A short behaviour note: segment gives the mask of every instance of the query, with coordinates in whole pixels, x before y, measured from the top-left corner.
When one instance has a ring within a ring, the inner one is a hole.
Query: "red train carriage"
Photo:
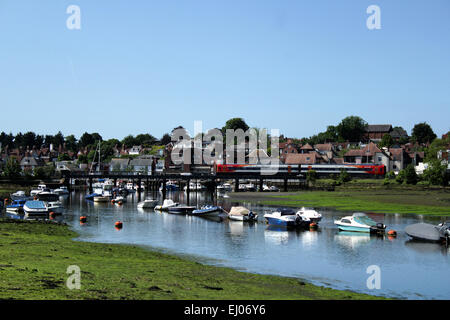
[[[238,173],[245,174],[258,174],[265,170],[268,172],[289,173],[294,175],[303,174],[310,170],[315,170],[318,175],[326,175],[339,174],[343,170],[347,171],[350,175],[357,176],[385,176],[385,165],[365,164],[326,164],[296,165],[267,165],[245,164],[215,164],[215,171],[217,175]]]

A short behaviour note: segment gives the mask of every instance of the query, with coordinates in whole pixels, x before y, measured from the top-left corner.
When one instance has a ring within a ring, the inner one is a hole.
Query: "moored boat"
[[[53,191],[53,192],[59,195],[68,195],[69,193],[68,188],[66,186],[62,186],[54,190]]]
[[[247,208],[240,206],[237,207],[232,207],[229,213],[228,214],[228,218],[231,220],[248,222],[253,221],[257,221],[257,219],[258,215],[255,214]]]
[[[301,216],[310,220],[312,221],[310,222],[318,222],[322,219],[322,215],[315,210],[314,209],[302,207],[298,212],[297,210],[297,214],[301,215]]]
[[[20,191],[15,192],[10,195],[12,200],[18,200],[22,199],[27,198],[27,197],[24,191],[18,190]]]
[[[165,199],[162,205],[157,205],[155,208],[155,210],[166,211],[168,210],[168,208],[178,205],[179,204],[170,199]]]
[[[310,225],[311,221],[307,218],[303,217],[295,212],[293,209],[287,208],[280,208],[275,211],[269,214],[265,214],[264,217],[267,221],[267,223],[271,225],[275,225],[287,227],[306,227]]]
[[[56,214],[62,214],[64,207],[62,203],[63,202],[57,201],[49,201],[45,203],[45,204],[49,213],[52,212]]]
[[[409,236],[414,240],[422,241],[435,242],[447,241],[448,244],[450,237],[450,222],[445,222],[436,226],[431,224],[425,223],[419,223],[410,225],[405,228],[405,233]]]
[[[23,199],[18,199],[20,200],[13,200],[10,204],[6,206],[6,211],[12,213],[22,213],[24,205],[27,200]]]
[[[206,205],[204,206],[203,206],[199,209],[193,210],[191,214],[193,215],[200,216],[204,216],[219,215],[223,210],[222,208],[218,206]]]
[[[36,200],[28,200],[30,201],[26,201],[23,207],[24,212],[29,216],[41,215],[45,215],[48,214],[48,209],[44,201]]]
[[[168,212],[174,214],[188,214],[195,210],[197,208],[194,206],[190,206],[180,205],[176,205],[178,206],[173,206],[168,208]]]
[[[137,204],[137,208],[139,208],[148,209],[146,208],[152,209],[156,207],[158,203],[158,200],[152,199],[145,199],[145,200],[140,202]]]
[[[351,216],[346,216],[338,220],[335,220],[334,223],[338,226],[339,230],[346,231],[360,232],[379,233],[384,233],[386,228],[385,224],[375,222],[375,221],[369,218],[366,214],[362,213],[355,213]]]

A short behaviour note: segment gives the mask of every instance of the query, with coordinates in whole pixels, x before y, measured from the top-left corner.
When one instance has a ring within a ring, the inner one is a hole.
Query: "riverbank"
[[[244,201],[274,206],[332,208],[341,211],[359,211],[381,213],[390,213],[431,215],[450,216],[450,193],[446,190],[419,190],[397,189],[360,189],[336,189],[336,191],[310,191],[267,193],[249,192],[229,193],[230,201]]]
[[[300,279],[246,273],[227,268],[203,265],[197,262],[175,256],[152,251],[136,246],[82,242],[72,240],[78,235],[66,225],[59,225],[55,223],[0,219],[0,299],[36,299],[40,300],[57,299],[204,299],[348,299],[379,299],[379,297],[315,286]],[[65,272],[70,265],[78,265],[81,270],[81,290],[69,290],[66,285],[67,278],[71,275]]]

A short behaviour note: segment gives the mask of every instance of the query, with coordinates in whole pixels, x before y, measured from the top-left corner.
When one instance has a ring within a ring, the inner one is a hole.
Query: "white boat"
[[[30,193],[31,196],[34,196],[43,191],[47,188],[45,184],[42,184],[38,185],[37,189],[31,190]]]
[[[44,215],[48,214],[48,209],[44,202],[45,201],[33,200],[29,200],[31,201],[26,201],[23,207],[24,212],[29,216],[40,215]]]
[[[170,199],[165,199],[162,205],[159,205],[155,206],[155,210],[162,210],[160,211],[168,210],[168,208],[173,207],[178,205],[179,204]]]
[[[217,186],[217,190],[220,191],[231,191],[232,189],[232,188],[231,184],[227,183],[223,183],[223,184]]]
[[[313,222],[318,222],[322,219],[322,215],[315,210],[311,208],[307,208],[303,207],[296,213],[298,214],[305,218],[307,218]]]
[[[228,214],[229,219],[231,220],[248,222],[249,221],[257,221],[257,219],[258,215],[255,214],[251,211],[244,207],[240,206],[236,207],[232,207],[229,213]]]
[[[207,188],[200,183],[195,183],[191,182],[190,181],[189,186],[190,191],[199,191],[204,190]],[[185,186],[184,189],[184,191],[187,191],[187,186]]]
[[[52,191],[55,193],[59,195],[65,195],[69,194],[68,188],[65,186],[61,186],[61,187],[54,190]]]
[[[94,202],[109,202],[110,200],[110,196],[107,196],[102,195],[98,196],[94,196],[93,199]]]
[[[11,199],[14,200],[18,200],[22,199],[26,197],[26,195],[24,191],[18,191],[16,192],[11,194]]]
[[[355,213],[351,216],[346,216],[338,220],[335,220],[334,223],[338,226],[339,230],[346,231],[363,232],[376,233],[380,233],[380,232],[384,233],[386,226],[381,223],[377,223],[371,219],[364,213]]]
[[[305,227],[310,225],[311,221],[307,218],[303,217],[295,212],[293,209],[284,209],[280,208],[275,211],[269,214],[265,214],[264,217],[270,225],[274,225],[286,227]]]
[[[53,212],[56,214],[62,214],[64,207],[62,203],[63,202],[57,201],[48,201],[50,202],[46,202],[45,204],[49,213],[52,212]]]
[[[113,203],[126,202],[126,198],[122,196],[117,196],[111,200]]]
[[[137,208],[139,208],[148,209],[146,208],[152,209],[156,207],[158,203],[158,200],[150,199],[145,199],[145,200],[140,202],[137,204]]]

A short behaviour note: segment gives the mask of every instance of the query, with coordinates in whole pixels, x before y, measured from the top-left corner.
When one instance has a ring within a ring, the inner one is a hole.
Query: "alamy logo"
[[[75,265],[70,265],[67,269],[66,273],[71,275],[67,278],[66,284],[67,288],[71,290],[76,289],[78,290],[81,289],[81,271],[79,266]]]
[[[79,6],[75,5],[71,5],[67,7],[66,13],[71,15],[67,18],[66,23],[66,25],[69,30],[80,30],[81,28],[81,11]]]
[[[371,274],[368,278],[366,282],[366,284],[367,288],[371,290],[376,289],[381,289],[381,270],[379,266],[375,265],[370,265],[366,270],[366,274]]]
[[[366,24],[368,29],[371,30],[377,29],[381,29],[381,11],[379,6],[375,5],[371,5],[367,8],[366,12],[367,14],[371,14],[367,19]]]

